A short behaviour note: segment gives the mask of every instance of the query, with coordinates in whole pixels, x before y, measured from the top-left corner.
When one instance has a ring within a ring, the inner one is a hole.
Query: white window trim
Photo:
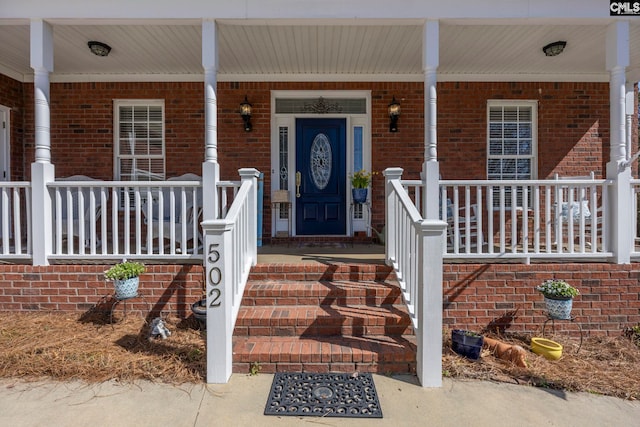
[[[534,100],[487,100],[486,117],[486,147],[487,159],[485,167],[486,167],[486,176],[489,177],[489,160],[493,158],[516,158],[531,158],[531,175],[530,179],[537,179],[538,173],[538,101]],[[513,106],[524,107],[530,107],[532,110],[532,150],[530,156],[490,156],[490,107],[511,107]]]
[[[518,158],[531,158],[531,176],[527,179],[537,179],[538,173],[538,100],[488,100],[486,111],[486,151],[487,155],[485,168],[487,179],[491,179],[489,173],[489,163],[491,159]],[[491,107],[527,107],[531,108],[531,122],[532,126],[531,133],[531,154],[528,156],[516,155],[506,156],[508,155],[492,156],[490,153],[490,111]],[[494,210],[500,209],[494,206]],[[498,202],[494,199],[494,204]],[[507,209],[511,209],[509,206]]]
[[[114,157],[113,168],[114,177],[117,181],[121,179],[120,162],[120,141],[119,137],[120,133],[120,116],[119,114],[121,106],[158,106],[162,108],[162,154],[149,156],[149,158],[162,158],[163,162],[163,174],[162,172],[163,181],[166,177],[166,135],[165,124],[166,116],[165,101],[162,99],[114,99],[113,104],[113,121],[114,119],[113,130]]]

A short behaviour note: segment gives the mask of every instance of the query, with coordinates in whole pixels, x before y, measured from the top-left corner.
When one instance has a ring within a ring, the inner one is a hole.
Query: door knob
[[[296,197],[298,198],[301,196],[300,192],[301,178],[301,174],[298,170],[295,175],[296,189]]]

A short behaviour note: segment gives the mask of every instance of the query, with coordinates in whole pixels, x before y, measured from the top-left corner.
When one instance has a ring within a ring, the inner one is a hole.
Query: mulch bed
[[[507,343],[522,346],[527,352],[527,368],[520,368],[511,363],[495,357],[484,348],[478,361],[472,361],[456,354],[451,348],[451,335],[445,333],[443,355],[443,375],[455,378],[488,380],[570,391],[578,391],[611,396],[629,400],[636,400],[640,398],[640,368],[640,341],[634,337],[625,336],[622,330],[620,336],[612,337],[586,337],[578,353],[579,337],[570,337],[565,334],[547,335],[546,337],[559,343],[564,347],[561,358],[553,362],[530,351],[530,343],[531,335],[486,335]]]
[[[202,382],[206,376],[205,336],[199,331],[197,320],[164,319],[172,335],[166,339],[149,339],[149,328],[144,318],[131,314],[111,325],[107,316],[100,314],[79,317],[71,313],[0,313],[0,377],[40,378],[47,377],[59,380],[79,379],[89,382],[101,382],[112,379],[131,381],[141,379],[173,383]]]
[[[101,313],[87,314],[29,312],[25,313],[0,313],[0,377],[31,379],[81,380],[89,382],[101,382],[114,379],[125,382],[142,379],[176,384],[205,381],[206,373],[205,336],[195,319],[165,318],[165,323],[173,334],[167,339],[148,339],[149,329],[146,319],[133,313],[111,325]],[[548,337],[564,345],[563,357],[556,361],[550,361],[529,351],[530,336],[523,335],[491,336],[506,342],[522,346],[527,352],[527,368],[520,368],[492,356],[488,351],[483,351],[480,361],[470,361],[451,351],[450,332],[444,331],[443,375],[460,379],[478,379],[573,391],[581,391],[633,400],[640,399],[640,352],[639,341],[624,335],[623,331],[617,337],[585,337],[581,350],[576,355],[579,339],[560,334]]]

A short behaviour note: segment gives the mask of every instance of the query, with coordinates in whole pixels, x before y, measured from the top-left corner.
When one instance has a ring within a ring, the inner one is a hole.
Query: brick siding
[[[452,328],[467,328],[475,330],[491,327],[498,329],[503,328],[511,332],[531,332],[540,330],[546,318],[543,296],[534,288],[543,281],[552,278],[564,279],[579,289],[582,294],[574,299],[572,312],[584,331],[591,335],[619,335],[624,327],[640,324],[640,264],[620,265],[615,264],[559,263],[555,264],[445,264],[443,271],[443,324]],[[566,322],[557,321],[556,327],[564,328],[573,333],[578,331],[577,327]]]
[[[113,283],[104,279],[104,271],[110,266],[106,265],[60,265],[43,267],[27,265],[1,265],[0,270],[0,311],[58,311],[82,314],[99,305],[114,294]],[[185,318],[191,314],[190,306],[204,295],[202,284],[202,265],[147,265],[147,270],[140,278],[139,292],[141,297],[127,301],[127,310],[150,311],[164,315],[170,314]]]
[[[29,160],[25,160],[23,149],[24,123],[24,85],[15,80],[0,74],[0,105],[10,108],[10,116],[11,132],[10,136],[11,162],[11,180],[23,180],[25,175],[25,169],[35,158],[30,156]]]

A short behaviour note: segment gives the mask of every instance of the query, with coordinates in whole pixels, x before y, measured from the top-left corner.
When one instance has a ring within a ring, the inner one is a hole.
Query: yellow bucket
[[[562,352],[563,348],[561,344],[547,339],[537,337],[533,337],[531,340],[531,348],[534,353],[544,356],[547,360],[558,360],[562,356]]]

